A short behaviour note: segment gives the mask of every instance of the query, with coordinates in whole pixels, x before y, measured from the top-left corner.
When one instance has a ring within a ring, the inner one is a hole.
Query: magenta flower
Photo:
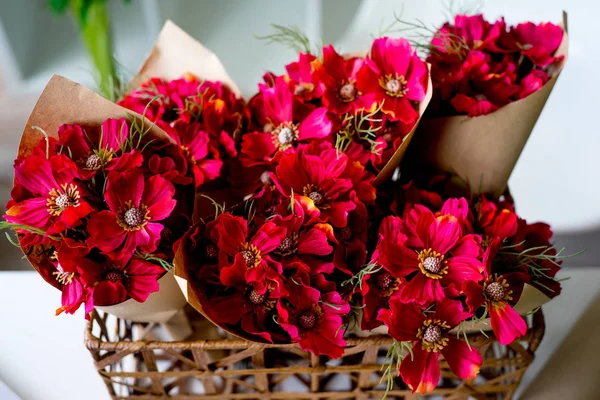
[[[131,256],[138,247],[149,253],[155,251],[163,228],[162,224],[155,222],[165,219],[170,215],[176,204],[174,199],[175,189],[170,182],[159,176],[153,176],[146,180],[140,170],[135,170],[125,173],[110,172],[104,196],[110,210],[101,211],[92,215],[87,226],[90,237],[87,242],[90,246],[97,247],[114,259]]]

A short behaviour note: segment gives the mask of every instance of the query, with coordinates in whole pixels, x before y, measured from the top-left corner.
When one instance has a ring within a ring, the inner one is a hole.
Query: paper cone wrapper
[[[97,306],[96,309],[106,312],[120,318],[136,322],[145,322],[166,323],[170,320],[184,307],[187,302],[175,280],[175,275],[171,273],[167,273],[158,280],[160,288],[158,292],[152,293],[145,302],[141,303],[133,299],[129,299],[119,304],[110,306]]]
[[[219,58],[213,53],[171,21],[167,20],[155,43],[154,47],[138,72],[137,76],[132,81],[132,85],[137,86],[142,82],[151,78],[156,77],[167,80],[180,79],[185,73],[191,73],[201,80],[220,81],[227,85],[237,96],[241,97],[241,93],[238,87],[229,76]]]
[[[498,197],[504,192],[513,169],[536,123],[568,57],[567,17],[564,12],[562,25],[564,32],[563,39],[555,54],[564,57],[556,72],[542,88],[523,99],[512,102],[489,114],[472,118],[463,115],[459,116],[433,118],[425,116],[421,122],[406,166],[410,174],[421,169],[424,163],[429,164],[437,169],[455,174],[469,185],[472,193],[490,193]]]
[[[524,316],[530,312],[540,307],[550,301],[552,299],[534,287],[528,284],[525,284],[521,295],[518,301],[513,307],[518,313]],[[487,332],[491,332],[492,329],[490,319],[486,318],[472,323],[466,323],[460,330],[461,333],[463,330],[467,333],[473,333],[482,331]],[[359,325],[351,334],[362,337],[381,335],[388,335],[388,327],[384,325],[369,331],[361,330]],[[455,333],[459,330],[455,328],[450,333]],[[359,319],[362,318],[362,314],[361,314]]]
[[[79,124],[83,126],[99,126],[108,118],[122,118],[129,115],[144,121],[144,126],[150,127],[147,138],[166,143],[173,143],[172,139],[162,130],[138,114],[110,102],[91,90],[81,85],[60,76],[56,75],[51,78],[36,104],[25,126],[18,151],[19,156],[28,156],[43,137],[43,133],[32,127],[37,126],[45,131],[49,137],[58,138],[58,128],[64,124]],[[167,322],[186,302],[177,285],[172,274],[167,273],[159,280],[160,291],[150,295],[146,303],[139,303],[131,299],[117,305],[98,308],[122,318],[126,318],[138,322]],[[25,252],[29,261],[45,280],[52,285],[56,287],[56,281],[49,271],[48,267],[47,250],[43,245]]]

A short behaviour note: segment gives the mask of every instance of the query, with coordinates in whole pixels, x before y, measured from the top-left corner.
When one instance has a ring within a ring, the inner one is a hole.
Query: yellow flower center
[[[150,212],[146,206],[142,204],[138,207],[134,206],[132,201],[126,201],[124,209],[119,210],[117,220],[118,225],[122,227],[124,230],[129,232],[134,231],[138,231],[146,226],[150,219]]]
[[[60,216],[65,209],[71,206],[74,207],[78,207],[80,203],[80,194],[76,185],[71,183],[71,184],[62,184],[59,189],[54,188],[49,192],[49,196],[47,200],[47,210],[50,215],[56,216]]]
[[[292,146],[294,141],[298,138],[298,134],[297,127],[293,123],[289,122],[285,122],[280,125],[271,132],[274,145],[280,150],[282,151],[286,150]]]
[[[255,267],[259,265],[262,259],[260,250],[257,249],[254,245],[249,243],[245,243],[242,247],[239,253],[241,253],[244,260],[247,268],[251,268]]]
[[[431,249],[423,249],[418,255],[419,265],[420,271],[428,277],[434,279],[440,279],[444,275],[448,273],[447,268],[447,262],[444,258],[444,256],[436,252]]]
[[[407,85],[407,81],[403,75],[394,74],[396,75],[389,74],[379,78],[379,83],[382,88],[386,90],[386,94],[393,97],[401,97],[405,96],[408,91]]]
[[[437,352],[443,349],[448,343],[449,339],[443,336],[443,332],[451,327],[444,321],[429,319],[423,322],[423,326],[417,331],[417,338],[421,340],[422,349],[431,352]]]

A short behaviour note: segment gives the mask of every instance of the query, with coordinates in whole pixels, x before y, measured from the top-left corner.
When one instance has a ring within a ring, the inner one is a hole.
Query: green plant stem
[[[105,1],[92,1],[89,5],[84,19],[81,11],[84,6],[85,0],[73,0],[70,2],[73,18],[79,27],[85,47],[89,54],[95,67],[99,74],[99,89],[102,95],[112,100],[113,89],[116,78],[112,47],[110,35],[110,27],[107,6]]]

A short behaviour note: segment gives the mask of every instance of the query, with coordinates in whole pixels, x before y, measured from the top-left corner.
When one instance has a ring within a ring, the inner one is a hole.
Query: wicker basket
[[[381,366],[392,339],[387,337],[349,338],[344,357],[338,361],[315,356],[299,349],[297,345],[265,345],[232,338],[175,342],[158,340],[166,334],[162,325],[140,324],[118,319],[107,314],[93,313],[86,334],[86,345],[92,354],[97,369],[107,387],[112,399],[182,399],[382,399],[386,385],[381,383]],[[459,399],[511,399],[544,334],[544,320],[541,310],[529,318],[530,330],[523,339],[508,346],[499,345],[491,334],[487,337],[480,333],[471,335],[468,342],[480,349],[485,358],[480,374],[475,380],[463,381],[454,377],[446,364],[442,362],[442,383],[429,395],[434,398]],[[388,393],[388,399],[417,399],[400,379],[396,379],[394,388]],[[197,313],[189,313],[193,325],[201,324]]]

